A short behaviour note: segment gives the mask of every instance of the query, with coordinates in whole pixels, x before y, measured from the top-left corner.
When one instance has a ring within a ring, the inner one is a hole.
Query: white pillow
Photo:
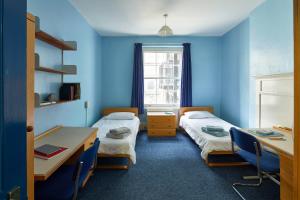
[[[133,120],[135,115],[134,113],[130,112],[114,112],[110,114],[105,117],[105,119],[112,120]]]
[[[211,118],[215,118],[215,116],[209,112],[205,111],[188,111],[190,112],[185,112],[185,114],[184,115],[188,117],[190,119],[198,119]]]

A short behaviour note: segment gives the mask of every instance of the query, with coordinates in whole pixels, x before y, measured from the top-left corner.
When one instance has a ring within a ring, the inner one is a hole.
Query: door
[[[0,21],[1,25],[0,38],[0,107],[0,199],[8,199],[8,192],[15,191],[11,194],[17,199],[27,199],[26,176],[26,8],[27,0],[0,0]]]

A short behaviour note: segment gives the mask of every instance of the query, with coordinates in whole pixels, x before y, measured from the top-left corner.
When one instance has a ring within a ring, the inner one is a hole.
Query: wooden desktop
[[[292,132],[275,129],[277,131],[283,134],[284,136],[284,140],[273,140],[267,137],[261,137],[250,133],[245,129],[247,133],[252,135],[258,139],[262,145],[269,147],[277,152],[280,158],[280,199],[285,200],[289,200],[293,199],[293,166],[294,146],[294,141],[293,137]]]
[[[54,128],[35,138],[34,147],[36,148],[42,145],[47,144],[69,148],[63,152],[48,160],[44,160],[39,158],[34,158],[34,180],[44,181],[48,179],[60,166],[69,162],[72,162],[72,160],[76,160],[76,155],[78,155],[82,152],[88,149],[93,143],[97,136],[97,128],[90,128],[68,127],[61,127],[59,126]]]

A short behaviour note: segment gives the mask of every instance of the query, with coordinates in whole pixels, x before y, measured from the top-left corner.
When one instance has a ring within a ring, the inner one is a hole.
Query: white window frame
[[[147,47],[143,47],[143,56],[145,52],[152,52],[156,53],[163,52],[181,52],[182,55],[183,51],[183,47],[181,46],[165,46],[153,47],[149,47],[145,46]],[[147,108],[151,109],[155,109],[156,108],[160,109],[167,108],[176,108],[176,109],[180,107],[180,102],[179,100],[178,104],[146,104],[144,105],[147,110]],[[181,77],[175,78],[174,76],[173,78],[167,77],[145,77],[144,75],[144,81],[148,79],[162,80],[170,79],[176,81],[174,80],[178,80],[181,81]],[[181,64],[181,70],[182,68],[182,62]]]

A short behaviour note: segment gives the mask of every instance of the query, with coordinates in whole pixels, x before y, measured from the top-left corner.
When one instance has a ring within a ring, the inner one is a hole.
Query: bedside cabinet
[[[170,112],[149,112],[147,113],[148,131],[148,136],[176,136],[176,116],[174,113]]]

